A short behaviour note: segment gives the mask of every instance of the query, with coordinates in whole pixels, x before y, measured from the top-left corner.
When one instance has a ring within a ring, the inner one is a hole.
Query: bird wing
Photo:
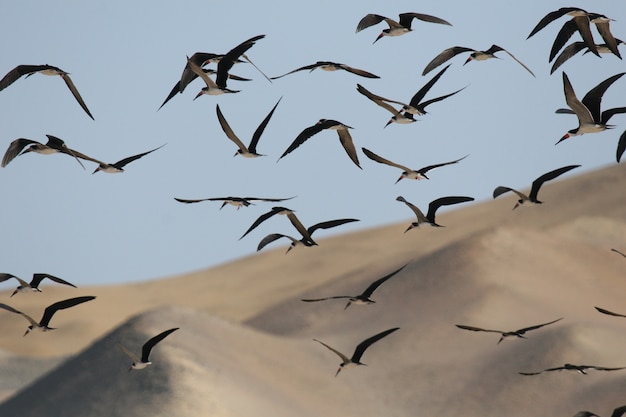
[[[346,152],[352,161],[361,169],[362,169],[359,162],[357,152],[355,147],[351,136],[348,129],[338,129],[337,132],[341,143]]]
[[[368,14],[362,18],[357,25],[356,31],[354,32],[358,33],[360,31],[369,27],[377,24],[384,20],[387,20],[387,18],[383,16],[376,14]]]
[[[112,164],[112,166],[119,168],[123,167],[129,163],[141,158],[146,155],[151,153],[165,146],[165,144],[162,145],[149,151],[138,154],[128,157],[116,162],[116,163]]]
[[[150,353],[153,347],[174,331],[180,329],[177,327],[164,331],[148,340],[142,347],[142,353],[141,362],[148,362]]]
[[[29,283],[14,275],[7,273],[0,273],[0,282],[3,282],[8,280],[12,278],[14,278],[19,281],[20,285],[23,286],[29,286]]]
[[[11,307],[7,305],[6,304],[0,303],[0,308],[7,310],[7,311],[21,315],[27,319],[31,324],[33,326],[37,326],[38,324],[36,321],[26,314]]]
[[[217,69],[216,84],[221,88],[225,88],[228,77],[228,72],[232,67],[237,59],[241,56],[254,45],[256,41],[265,37],[265,35],[258,35],[239,44],[224,55],[217,65]]]
[[[296,138],[291,144],[284,152],[279,158],[279,160],[297,148],[307,140],[314,135],[322,131],[324,128],[321,123],[317,123],[312,126],[305,128]]]
[[[367,78],[372,78],[376,79],[381,77],[374,74],[364,70],[356,68],[343,64],[339,64],[339,67],[344,70],[353,74]]]
[[[591,124],[595,123],[594,118],[591,112],[576,96],[570,81],[566,73],[563,71],[563,75],[564,93],[566,102],[569,107],[573,110],[577,117],[580,125],[587,124]],[[599,110],[599,103],[598,108]]]
[[[271,83],[272,81],[264,72],[260,70],[260,68],[251,61],[248,56],[245,53],[240,56],[244,59],[244,60],[251,64],[254,68],[262,74],[266,80],[267,80]],[[249,81],[249,79],[242,79],[241,77],[233,76],[229,74],[227,78],[243,80],[245,81]],[[265,36],[263,35],[264,36],[256,37],[259,39]]]
[[[470,48],[458,46],[456,46],[449,48],[445,49],[428,63],[422,73],[422,75],[425,75],[432,70],[455,56],[461,53],[466,52],[472,52],[475,50]]]
[[[289,200],[295,198],[296,196],[288,198],[267,198],[247,197],[243,197],[244,200],[253,200],[269,202],[279,202]]]
[[[622,252],[616,249],[612,248],[611,251],[615,252],[626,258],[626,254],[625,254]]]
[[[202,79],[205,83],[207,87],[212,88],[218,88],[217,84],[205,73],[199,65],[194,62],[188,57],[187,58],[188,65],[192,72],[194,73]]]
[[[418,110],[423,113],[426,113],[425,108],[429,105],[443,100],[458,93],[466,88],[467,86],[448,94],[431,99],[423,102],[418,106]]]
[[[465,202],[474,201],[474,197],[460,196],[449,196],[445,197],[442,197],[438,199],[434,200],[429,203],[429,208],[426,217],[430,222],[435,223],[435,214],[439,207],[447,205],[451,205]]]
[[[286,215],[292,224],[298,231],[303,237],[306,241],[310,242],[314,242],[309,232],[304,226],[293,212],[291,212]]]
[[[604,314],[613,316],[618,317],[626,317],[626,315],[621,314],[610,311],[600,307],[595,306],[597,307],[594,307],[597,311]]]
[[[393,114],[394,117],[400,114],[400,112],[394,108],[394,107],[387,103],[387,101],[406,106],[404,103],[392,100],[387,99],[372,93],[360,84],[357,84],[357,91],[368,98],[372,101],[378,105],[384,108]]]
[[[488,51],[493,54],[494,53],[498,51],[502,51],[506,53],[522,66],[535,78],[535,74],[522,62],[511,53],[507,50],[497,45],[492,45],[492,46]]]
[[[626,405],[624,405],[614,409],[611,415],[611,417],[619,417],[623,416],[624,413],[626,413]]]
[[[610,21],[598,21],[594,22],[598,31],[605,42],[606,46],[610,49],[612,53],[619,57],[621,60],[621,56],[618,49],[618,42],[614,37],[610,30]]]
[[[384,164],[395,167],[401,169],[406,172],[411,172],[412,170],[406,166],[395,163],[378,155],[375,153],[363,147],[362,150],[365,155],[370,159],[374,161],[379,163]]]
[[[44,326],[48,325],[53,315],[59,310],[66,309],[85,302],[92,300],[96,298],[95,296],[83,296],[64,300],[57,302],[47,307],[44,311],[44,313],[38,325]]]
[[[379,340],[394,332],[400,328],[396,327],[384,331],[368,338],[358,344],[352,356],[351,361],[358,363],[363,354],[368,347]]]
[[[603,371],[612,371],[626,369],[626,367],[605,367],[590,365],[581,365],[580,367],[582,368],[598,370]]]
[[[47,278],[55,282],[66,285],[76,288],[76,286],[62,279],[49,274],[43,273],[35,273],[34,275],[33,273],[33,278],[30,283],[31,288],[37,288],[42,280],[46,278]]]
[[[219,199],[208,198],[200,199],[188,199],[174,198],[175,200],[179,202],[188,204],[192,203],[196,203],[204,201],[209,201],[222,200],[221,198]]]
[[[564,318],[560,318],[546,323],[535,325],[523,328],[515,331],[514,333],[524,334],[525,332],[537,329],[559,321],[563,319]]]
[[[427,166],[419,169],[418,172],[424,174],[429,171],[436,168],[448,165],[457,163],[465,158],[470,155],[467,155],[463,157],[456,160],[437,164]]]
[[[580,102],[588,109],[596,123],[600,122],[603,117],[600,112],[601,110],[601,104],[602,98],[607,89],[616,81],[622,77],[626,73],[621,73],[614,75],[601,82],[587,93]]]
[[[311,71],[320,66],[324,64],[321,62],[317,62],[317,63],[304,66],[298,68],[286,73],[279,76],[269,78],[272,80],[278,79],[283,77],[287,75],[293,74],[293,73],[305,70],[311,70]]]
[[[131,351],[124,346],[119,343],[117,343],[117,346],[121,348],[124,353],[129,356],[134,363],[139,363],[140,361],[140,359]]]
[[[555,60],[551,69],[550,74],[554,73],[560,66],[587,46],[582,42],[573,42],[564,48],[563,50]]]
[[[575,168],[580,167],[580,165],[570,165],[568,166],[562,167],[554,170],[542,175],[534,181],[533,181],[529,197],[532,200],[536,200],[538,192],[543,183],[553,179]]]
[[[404,199],[402,196],[398,196],[395,201],[399,201],[404,203],[413,211],[417,218],[418,222],[418,223],[422,223],[426,221],[426,217],[418,207]]]
[[[620,108],[616,108],[608,109],[602,112],[600,118],[600,123],[606,125],[611,118],[616,114],[621,114],[626,113],[626,107],[618,107]]]
[[[399,14],[399,21],[400,25],[407,28],[411,28],[411,23],[414,18],[427,22],[447,25],[452,26],[449,22],[445,20],[431,15],[419,13],[409,12],[411,13],[403,13]]]
[[[190,67],[189,63],[187,63],[184,68],[178,83],[178,88],[177,92],[182,93],[187,86],[198,76]],[[213,53],[195,52],[189,59],[197,66],[201,68],[207,60],[218,57],[218,55]]]
[[[177,81],[166,98],[157,111],[161,108],[171,99],[177,94],[181,92],[180,89],[180,81]],[[196,76],[194,72],[194,77],[198,77]]]
[[[351,296],[331,296],[333,297],[329,297],[314,299],[301,299],[301,301],[306,302],[315,302],[328,300],[333,299],[341,299],[354,298]]]
[[[430,80],[419,90],[414,94],[410,101],[410,105],[418,109],[419,102],[420,103],[426,94],[439,79],[447,70],[451,64],[450,64],[445,67]]]
[[[457,324],[455,326],[461,329],[473,331],[478,332],[488,332],[499,333],[501,334],[505,332],[499,330],[485,329],[477,327],[465,325],[461,325]]]
[[[0,81],[0,91],[8,87],[18,79],[24,75],[31,74],[47,68],[49,66],[43,65],[18,65],[13,69],[6,74]]]
[[[618,141],[618,145],[616,151],[616,160],[619,164],[621,157],[626,149],[626,129],[620,136],[619,140]]]
[[[95,120],[81,96],[70,77],[67,73],[61,74],[61,76],[69,89],[79,104],[92,120]]]
[[[366,289],[361,295],[364,297],[368,297],[369,298],[378,287],[398,273],[408,265],[409,264],[406,264],[401,267],[390,273],[378,279],[369,285]]]
[[[217,117],[222,129],[228,138],[235,143],[242,152],[248,152],[248,149],[243,143],[236,135],[224,117],[217,103],[216,108]]]
[[[581,11],[583,10],[578,8],[572,7],[565,7],[549,13],[544,16],[533,29],[530,33],[527,38],[528,39],[545,27],[550,23],[555,20],[561,17],[570,12],[575,11]]]
[[[282,207],[273,207],[271,210],[266,213],[265,213],[258,217],[255,221],[248,229],[239,239],[241,239],[263,222],[273,216],[286,209]]]
[[[318,223],[311,226],[306,229],[311,236],[316,230],[321,229],[326,229],[336,227],[347,223],[359,221],[358,219],[348,218],[339,219],[328,221]]]
[[[350,359],[342,353],[323,342],[319,340],[315,339],[312,339],[315,341],[321,344],[336,354],[341,358],[344,363],[349,363],[350,361]]]
[[[255,131],[250,142],[248,149],[251,152],[256,152],[256,147],[260,138],[273,114],[278,105],[282,99],[282,96],[274,106]]]
[[[39,142],[32,140],[24,138],[18,138],[11,142],[4,155],[2,161],[1,166],[6,167],[13,159],[19,155],[26,146],[32,144]]]
[[[503,186],[499,186],[494,189],[493,193],[493,197],[494,199],[503,194],[510,191],[515,193],[516,194],[520,197],[520,199],[524,200],[528,199],[528,196],[514,189],[507,187]]]
[[[259,251],[269,244],[276,240],[277,240],[283,237],[290,239],[294,243],[298,241],[298,240],[290,236],[282,234],[276,233],[272,234],[270,234],[264,237],[259,243],[257,247],[257,251]]]
[[[585,44],[589,49],[593,53],[597,56],[600,56],[598,51],[590,29],[589,20],[589,16],[576,16],[564,24],[557,35],[552,46],[549,57],[549,62],[551,62],[559,51],[577,30],[579,32]]]

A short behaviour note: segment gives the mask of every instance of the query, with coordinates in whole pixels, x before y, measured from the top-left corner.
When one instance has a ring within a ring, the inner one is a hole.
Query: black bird
[[[47,65],[19,65],[7,73],[0,81],[0,91],[8,87],[21,77],[25,75],[27,77],[35,73],[39,73],[45,75],[52,76],[59,75],[64,81],[76,100],[79,104],[92,120],[95,120],[85,103],[67,72],[57,67],[45,64]]]
[[[446,49],[429,62],[423,71],[422,75],[425,75],[432,70],[460,53],[470,52],[470,55],[463,65],[464,65],[473,60],[480,61],[496,58],[499,58],[494,54],[501,51],[506,53],[510,56],[528,71],[531,75],[535,76],[533,72],[524,64],[506,49],[494,44],[489,49],[482,51],[460,46],[456,46]]]
[[[352,129],[353,128],[335,120],[325,119],[320,119],[317,123],[312,126],[305,128],[279,158],[279,160],[297,148],[307,140],[316,134],[326,129],[335,130],[343,147],[348,155],[355,165],[361,169],[356,150],[351,136],[348,129]]]
[[[518,372],[519,374],[524,375],[537,375],[546,372],[566,370],[572,370],[582,374],[587,374],[586,371],[590,369],[604,371],[610,371],[626,369],[626,367],[615,367],[613,368],[596,366],[592,365],[576,365],[567,363],[563,365],[563,366],[545,369],[541,371],[533,372]]]
[[[399,21],[394,20],[377,14],[369,14],[362,18],[359,22],[356,29],[357,33],[362,30],[382,22],[383,20],[388,24],[389,28],[383,30],[378,36],[373,43],[385,36],[400,36],[412,31],[411,25],[414,18],[420,20],[427,22],[447,25],[452,26],[450,23],[443,19],[430,15],[419,13],[410,12],[399,14]]]
[[[23,138],[18,138],[11,142],[4,155],[2,161],[1,166],[6,167],[12,160],[18,156],[29,152],[33,152],[45,155],[60,153],[69,155],[75,158],[78,163],[85,169],[84,164],[79,160],[81,159],[99,163],[100,161],[67,147],[64,141],[57,137],[47,134],[48,142],[45,144],[29,139]]]
[[[170,334],[175,331],[179,329],[178,327],[164,331],[148,340],[142,347],[142,354],[140,359],[132,352],[128,349],[122,345],[118,343],[118,345],[133,361],[130,368],[129,367],[129,372],[134,369],[139,370],[143,369],[152,364],[153,363],[149,360],[149,356],[154,346],[161,341]]]
[[[517,207],[526,203],[541,204],[542,202],[537,199],[538,192],[544,182],[551,180],[575,168],[580,167],[580,165],[571,165],[559,168],[542,175],[533,181],[530,193],[527,195],[512,188],[501,186],[496,187],[493,192],[493,197],[494,199],[504,193],[511,191],[518,195],[519,199],[513,208],[516,209]]]
[[[431,170],[437,168],[448,165],[457,163],[467,157],[468,155],[453,161],[446,162],[427,166],[417,170],[413,170],[403,165],[395,163],[384,158],[365,148],[361,149],[367,157],[376,162],[395,167],[403,170],[402,174],[396,181],[396,183],[405,178],[418,180],[425,179],[429,179],[426,173]]]
[[[347,356],[323,342],[317,339],[313,339],[327,348],[339,356],[342,360],[342,361],[335,375],[336,376],[345,367],[349,367],[361,365],[367,365],[359,361],[361,358],[365,351],[369,346],[393,332],[399,329],[397,326],[396,328],[392,328],[372,336],[358,344],[351,358],[348,358]]]
[[[314,299],[301,299],[301,301],[306,302],[312,302],[323,301],[331,299],[347,299],[349,300],[345,306],[344,310],[348,308],[352,303],[364,305],[369,304],[375,303],[376,301],[370,298],[377,288],[389,279],[405,268],[407,264],[406,264],[401,267],[390,273],[378,279],[369,285],[361,294],[354,296],[336,296]]]
[[[66,309],[91,300],[95,299],[95,296],[82,296],[57,302],[47,307],[44,311],[44,313],[39,323],[26,314],[15,309],[5,304],[0,303],[0,308],[4,309],[13,313],[19,314],[26,318],[31,323],[24,334],[24,336],[30,332],[36,330],[46,332],[56,329],[48,326],[51,319],[58,310]]]
[[[531,326],[512,331],[506,331],[486,329],[476,327],[472,326],[462,325],[456,324],[456,327],[466,330],[481,332],[490,332],[502,334],[497,343],[498,344],[507,337],[511,337],[526,338],[524,335],[526,332],[537,329],[562,320],[562,318],[560,318],[546,323]]]
[[[626,317],[626,315],[625,315],[618,313],[613,312],[600,307],[595,306],[594,308],[599,312],[608,315],[618,317]]]
[[[9,297],[13,297],[16,293],[21,292],[41,292],[41,289],[39,289],[39,285],[43,279],[49,279],[55,282],[66,285],[76,288],[76,286],[62,279],[49,274],[43,273],[34,273],[32,278],[30,282],[27,282],[16,276],[8,273],[0,273],[0,282],[6,281],[14,277],[20,284]]]
[[[427,224],[434,227],[444,227],[435,222],[435,214],[439,207],[447,205],[451,205],[465,202],[474,201],[474,197],[458,196],[452,196],[444,197],[434,200],[429,203],[428,211],[426,217],[418,207],[407,201],[402,196],[398,196],[395,200],[405,203],[415,214],[418,220],[412,223],[405,231],[405,233],[414,228],[417,228],[424,224]]]
[[[247,158],[255,158],[263,155],[256,152],[256,148],[259,140],[265,129],[274,112],[283,97],[281,97],[255,131],[248,147],[247,148],[234,132],[224,117],[218,105],[216,105],[216,111],[219,122],[226,136],[238,146],[238,149],[234,156],[241,155]]]
[[[317,61],[315,64],[307,65],[296,69],[279,76],[271,77],[272,80],[278,79],[290,74],[301,71],[305,70],[309,70],[311,72],[316,69],[319,68],[325,71],[334,71],[343,70],[365,78],[381,78],[374,74],[364,70],[355,68],[342,63],[338,63],[327,61]]]
[[[99,162],[99,166],[94,170],[92,174],[100,171],[108,173],[120,173],[124,172],[124,167],[128,164],[165,146],[165,144],[149,151],[134,155],[123,159],[112,164],[105,163],[103,162]]]
[[[301,239],[299,240],[291,236],[277,233],[266,235],[258,244],[257,251],[259,251],[271,242],[284,237],[292,241],[286,252],[287,253],[295,247],[300,245],[308,247],[314,246],[318,243],[308,239],[303,233]],[[311,236],[317,229],[326,229],[331,228],[352,222],[359,221],[358,219],[347,218],[345,219],[339,219],[318,223],[307,228],[308,236]]]
[[[229,204],[237,207],[237,211],[241,206],[248,207],[249,205],[253,205],[252,201],[279,202],[289,200],[296,197],[284,198],[268,198],[246,197],[234,197],[230,196],[228,197],[209,198],[197,199],[187,199],[175,198],[175,200],[179,202],[188,204],[192,203],[196,203],[204,201],[223,201],[222,205],[220,207],[220,211],[225,205]]]

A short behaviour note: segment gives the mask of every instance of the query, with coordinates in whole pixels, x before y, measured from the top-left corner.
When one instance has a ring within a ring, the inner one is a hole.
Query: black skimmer
[[[371,298],[372,295],[377,288],[389,279],[394,276],[408,265],[407,263],[401,267],[390,273],[376,280],[367,287],[361,294],[354,296],[334,296],[322,298],[314,299],[301,299],[301,301],[306,302],[312,302],[323,301],[331,299],[348,299],[348,301],[344,308],[344,310],[348,308],[352,303],[362,305],[371,304],[377,302]]]
[[[381,78],[374,74],[361,69],[354,68],[344,64],[327,61],[318,61],[314,64],[303,66],[279,76],[271,77],[272,80],[278,79],[290,74],[301,71],[306,70],[312,71],[318,68],[327,71],[332,71],[343,70],[365,78]]]
[[[253,205],[252,201],[279,202],[289,200],[296,197],[284,198],[268,198],[246,197],[234,197],[230,196],[228,197],[209,198],[197,199],[187,199],[175,198],[176,201],[187,204],[196,203],[204,201],[223,201],[222,205],[220,207],[220,211],[225,205],[229,204],[237,207],[237,211],[241,207],[248,207],[249,205]]]
[[[443,19],[427,14],[410,12],[399,14],[399,21],[394,20],[377,14],[369,14],[362,18],[359,22],[356,29],[357,33],[362,30],[382,22],[383,20],[388,24],[389,28],[383,30],[378,36],[373,43],[375,43],[384,36],[400,36],[412,31],[411,25],[414,18],[420,20],[427,22],[447,25],[452,26],[450,23]]]
[[[139,370],[143,369],[152,364],[152,363],[149,359],[150,354],[155,345],[161,341],[170,334],[179,329],[178,327],[164,331],[148,340],[142,347],[142,351],[141,358],[139,358],[132,352],[124,346],[118,343],[118,346],[130,357],[133,362],[129,368],[129,372],[134,369]]]
[[[165,144],[149,151],[134,155],[123,159],[114,163],[110,164],[102,162],[99,162],[99,166],[94,170],[92,174],[99,172],[99,171],[109,173],[120,173],[124,172],[124,166],[153,152],[165,146]]]
[[[496,187],[493,192],[493,199],[507,192],[511,191],[518,195],[519,199],[513,208],[513,210],[526,203],[541,204],[542,202],[537,199],[539,190],[544,182],[551,180],[575,168],[580,167],[580,165],[569,165],[554,170],[542,175],[533,181],[530,193],[527,195],[512,188],[501,186]]]
[[[399,329],[398,326],[384,331],[368,338],[358,344],[351,358],[350,358],[320,340],[314,339],[313,340],[321,344],[339,356],[343,360],[336,372],[335,376],[337,376],[341,370],[347,367],[362,365],[367,365],[359,361],[367,348],[374,343]]]
[[[40,321],[38,323],[28,315],[13,308],[5,304],[0,303],[0,308],[1,308],[13,313],[20,314],[30,322],[30,324],[24,335],[25,337],[30,331],[39,330],[37,331],[47,332],[55,329],[48,326],[50,321],[55,313],[59,310],[66,309],[88,301],[90,301],[96,298],[95,296],[84,296],[63,300],[55,303],[45,308],[44,313]]]
[[[253,46],[255,42],[265,37],[265,35],[258,35],[243,42],[232,49],[220,58],[217,67],[216,80],[214,81],[205,73],[199,65],[188,57],[187,60],[190,69],[205,82],[206,86],[198,93],[194,99],[204,94],[211,95],[218,95],[226,93],[235,93],[239,90],[232,90],[227,88],[228,73],[239,57],[244,55],[247,50]]]
[[[562,65],[568,60],[580,52],[581,50],[586,49],[583,55],[589,53],[590,49],[586,46],[585,42],[576,41],[570,44],[563,49],[563,50],[555,60],[551,69],[550,73],[552,74]],[[612,53],[612,51],[608,48],[607,44],[596,45],[597,51],[600,53]],[[622,40],[616,39],[617,46],[624,43]]]
[[[494,44],[489,49],[482,51],[460,46],[456,46],[446,49],[429,62],[421,74],[425,75],[432,70],[460,53],[470,52],[470,55],[463,65],[464,65],[473,60],[482,61],[494,58],[499,58],[494,54],[501,51],[506,53],[528,71],[534,77],[534,73],[523,63],[507,50],[499,46]]]
[[[238,146],[238,149],[234,156],[241,155],[247,158],[255,158],[263,155],[256,152],[256,148],[259,140],[265,129],[274,112],[283,97],[281,97],[255,131],[248,147],[247,148],[234,132],[224,117],[218,105],[216,105],[216,111],[219,122],[226,136]]]
[[[7,73],[0,81],[0,91],[1,91],[9,86],[25,74],[27,77],[35,73],[39,73],[45,75],[52,76],[59,75],[64,81],[76,100],[79,104],[92,120],[95,120],[85,103],[67,72],[60,69],[60,68],[49,65],[19,65]]]
[[[600,307],[594,306],[594,308],[599,312],[608,315],[618,317],[626,317],[626,315],[618,313],[613,312]]]
[[[244,237],[259,225],[265,221],[273,216],[278,214],[282,215],[286,215],[296,229],[304,236],[306,240],[313,244],[315,244],[307,230],[299,220],[296,216],[293,210],[283,207],[276,206],[272,208],[269,212],[265,213],[258,217],[255,221],[241,237],[239,238],[240,240]]]
[[[384,158],[365,148],[362,148],[363,153],[372,160],[379,163],[384,164],[401,169],[403,171],[400,177],[396,181],[396,183],[405,178],[418,180],[425,179],[429,179],[426,173],[431,170],[440,167],[457,163],[467,157],[468,155],[453,161],[430,165],[417,170],[413,170],[403,165],[395,163]]]
[[[614,409],[611,415],[611,417],[622,417],[626,411],[626,405],[624,405]],[[601,417],[596,414],[592,412],[588,411],[579,411],[572,417]]]
[[[518,372],[519,374],[524,375],[537,375],[546,372],[566,370],[572,370],[582,374],[587,374],[586,371],[590,369],[604,371],[612,371],[626,369],[626,367],[603,367],[592,365],[576,365],[567,363],[562,366],[552,368],[548,368],[541,371],[533,372]]]
[[[34,273],[32,278],[30,282],[27,282],[16,276],[8,273],[0,273],[0,282],[6,281],[14,277],[20,284],[13,292],[10,297],[12,297],[19,292],[41,292],[41,289],[39,289],[39,285],[43,279],[49,279],[55,282],[66,285],[76,288],[76,286],[62,279],[49,274],[43,273]]]
[[[386,99],[382,97],[372,93],[360,84],[357,84],[357,91],[381,107],[389,111],[393,115],[390,119],[385,125],[386,128],[390,123],[407,124],[412,123],[418,121],[409,113],[403,114],[402,109],[396,110],[391,104],[387,103]]]
[[[281,238],[286,238],[292,241],[286,252],[287,253],[297,246],[301,245],[306,247],[317,246],[317,243],[308,238],[303,234],[301,239],[297,239],[291,236],[277,233],[266,235],[258,244],[257,251],[259,251],[272,242]],[[318,229],[326,229],[336,227],[348,223],[358,221],[358,219],[347,218],[345,219],[339,219],[318,223],[306,229],[309,237]]]
[[[526,338],[524,335],[526,332],[537,329],[562,320],[561,318],[545,323],[531,326],[512,331],[506,331],[486,329],[471,326],[455,324],[457,325],[455,326],[461,329],[479,332],[486,332],[499,333],[501,336],[497,343],[498,344],[503,340],[508,337]]]
[[[47,134],[48,142],[45,144],[29,139],[23,138],[19,138],[12,141],[4,155],[0,166],[5,167],[16,157],[29,152],[33,152],[46,155],[51,154],[60,153],[69,155],[75,158],[78,163],[85,169],[84,164],[79,160],[81,159],[99,163],[99,161],[86,155],[72,149],[68,148],[63,140],[57,137]]]
[[[417,228],[424,224],[427,224],[434,227],[444,227],[435,222],[435,214],[439,207],[443,206],[456,204],[465,202],[474,201],[474,197],[460,196],[451,196],[439,198],[430,202],[426,217],[419,208],[406,200],[401,196],[397,196],[396,200],[404,203],[413,211],[417,218],[417,221],[411,223],[404,233],[405,233],[414,228]]]
[[[567,74],[563,71],[563,79],[565,100],[572,112],[576,114],[580,125],[577,128],[569,130],[557,143],[574,136],[578,136],[587,133],[597,133],[614,127],[607,124],[611,117],[616,114],[622,113],[626,113],[626,107],[613,108],[600,112],[601,103],[602,97],[607,89],[616,81],[626,73],[620,73],[608,78],[600,83],[586,94],[582,101],[577,98]],[[564,113],[571,113],[567,110],[558,109],[557,112]]]
[[[336,120],[324,119],[320,119],[317,123],[312,126],[305,128],[278,159],[279,160],[297,148],[311,137],[325,129],[335,130],[343,147],[348,155],[355,165],[361,169],[356,150],[351,136],[348,129],[352,129],[353,128]]]
[[[463,90],[465,87],[452,93],[422,102],[422,100],[427,93],[449,67],[449,65],[444,68],[429,81],[418,91],[414,95],[408,104],[402,102],[389,99],[373,94],[359,84],[357,84],[357,91],[369,98],[373,101],[390,111],[396,116],[397,112],[405,112],[404,117],[412,119],[411,115],[423,115],[427,113],[425,108],[429,105],[447,98]],[[398,104],[402,106],[402,108],[398,110],[392,109],[381,104],[380,102],[388,102]],[[394,121],[396,120],[391,120],[388,124]]]

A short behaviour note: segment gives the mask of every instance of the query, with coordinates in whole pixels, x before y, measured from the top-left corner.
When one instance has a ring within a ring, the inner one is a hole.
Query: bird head
[[[419,223],[417,222],[412,222],[409,226],[404,232],[405,233],[414,228],[419,228]]]

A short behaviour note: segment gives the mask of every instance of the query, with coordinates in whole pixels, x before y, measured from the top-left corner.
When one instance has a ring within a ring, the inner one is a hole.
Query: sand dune
[[[582,408],[605,414],[625,402],[626,370],[610,372],[590,371],[588,376],[566,371],[523,377],[518,371],[535,371],[570,363],[615,367],[626,366],[626,320],[597,313],[594,305],[625,313],[626,260],[609,248],[626,249],[626,195],[615,191],[626,189],[626,171],[616,166],[543,186],[544,205],[510,211],[516,198],[512,195],[441,213],[439,221],[447,226],[402,232],[410,221],[319,241],[320,247],[298,249],[285,256],[283,246],[205,271],[130,285],[77,288],[44,287],[43,294],[19,294],[9,300],[9,290],[0,294],[0,299],[35,317],[51,302],[79,295],[97,295],[97,300],[60,313],[53,320],[54,333],[21,336],[28,322],[16,315],[0,311],[4,331],[0,336],[0,349],[23,360],[53,361],[62,354],[72,357],[0,405],[0,415],[41,416],[134,416],[155,415],[268,416],[359,415],[363,416],[448,415],[573,415]],[[360,340],[396,325],[401,329],[371,347],[362,358],[369,366],[346,370],[334,377],[340,358],[311,339],[318,338],[349,355]],[[120,342],[138,352],[142,343],[154,334],[176,325],[182,328],[155,348],[153,367],[128,373],[129,359],[114,345]],[[345,307],[344,299],[304,304],[300,299],[360,293],[375,279],[407,263],[407,267],[374,292],[375,305]],[[527,339],[505,340],[497,345],[498,334],[469,332],[455,327],[454,323],[511,331],[564,316],[564,320],[526,334]],[[25,377],[13,366],[5,378]],[[5,392],[20,387],[2,382]],[[31,400],[42,394],[44,399],[36,406]],[[571,199],[583,190],[586,198]]]

